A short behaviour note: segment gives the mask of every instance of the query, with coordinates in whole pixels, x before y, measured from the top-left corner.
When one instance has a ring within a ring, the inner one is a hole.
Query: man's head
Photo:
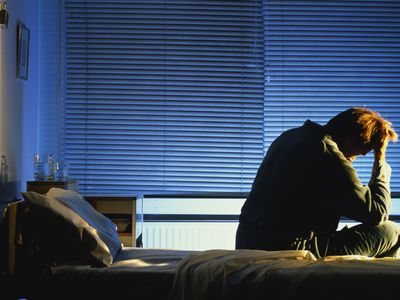
[[[376,148],[383,143],[384,140],[388,139],[393,141],[397,141],[397,135],[392,127],[390,122],[381,117],[379,113],[370,110],[365,108],[354,107],[340,113],[331,119],[326,125],[327,131],[333,138],[338,145],[339,148],[348,160],[352,161],[356,156],[360,154],[364,155]]]

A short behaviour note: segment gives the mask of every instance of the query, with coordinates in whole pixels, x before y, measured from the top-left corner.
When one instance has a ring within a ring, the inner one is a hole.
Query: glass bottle
[[[54,180],[55,178],[55,163],[53,154],[49,154],[48,157],[48,175],[46,179],[49,180]]]
[[[43,155],[38,154],[40,153],[35,153],[34,156],[33,168],[34,174],[34,180],[36,181],[43,180],[45,176],[44,167]]]
[[[1,164],[0,168],[1,180],[2,183],[7,183],[8,181],[8,167],[5,155],[1,155]]]

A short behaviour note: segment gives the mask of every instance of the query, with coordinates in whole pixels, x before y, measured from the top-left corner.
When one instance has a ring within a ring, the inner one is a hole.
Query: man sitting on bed
[[[400,228],[396,223],[387,220],[391,204],[390,187],[391,168],[385,160],[385,155],[388,142],[397,140],[397,135],[390,123],[377,113],[365,108],[352,108],[338,114],[325,125],[320,125],[308,120],[300,127],[289,130],[280,135],[271,145],[259,169],[248,197],[242,208],[236,235],[236,249],[292,250],[310,250],[317,258],[331,255],[363,255],[371,257],[394,257],[398,256]],[[371,151],[375,154],[371,178],[368,185],[363,185],[351,164],[358,155],[365,155]],[[337,231],[338,223],[342,216],[351,219],[361,224]]]

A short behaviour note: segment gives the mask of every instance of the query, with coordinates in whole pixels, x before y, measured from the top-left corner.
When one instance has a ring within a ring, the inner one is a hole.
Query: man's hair
[[[397,141],[398,135],[392,127],[390,122],[386,120],[378,113],[369,109],[360,107],[353,107],[338,114],[330,120],[326,125],[328,131],[334,138],[343,139],[348,137],[353,138],[361,145],[369,146],[372,150],[378,141],[382,141],[388,136],[393,142]]]

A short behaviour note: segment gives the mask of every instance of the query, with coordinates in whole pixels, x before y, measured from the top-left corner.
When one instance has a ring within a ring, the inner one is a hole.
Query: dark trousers
[[[396,223],[391,221],[387,221],[375,226],[362,224],[349,227],[345,227],[341,230],[328,234],[314,234],[307,238],[300,236],[285,242],[275,239],[269,240],[262,237],[266,235],[259,229],[255,229],[243,224],[239,224],[236,234],[236,249],[251,249],[274,250],[309,250],[318,258],[333,255],[361,255],[371,257],[400,257],[400,226]]]

